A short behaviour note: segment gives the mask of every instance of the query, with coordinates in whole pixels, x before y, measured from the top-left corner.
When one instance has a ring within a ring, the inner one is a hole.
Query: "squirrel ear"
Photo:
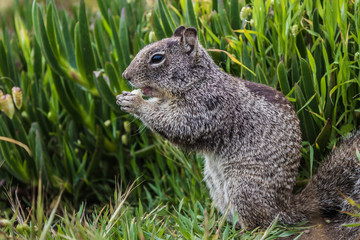
[[[185,26],[181,25],[182,26],[177,27],[174,32],[172,36],[175,37],[182,37],[183,35],[183,33],[185,30],[186,29]]]
[[[183,40],[186,51],[186,52],[190,53],[193,52],[197,53],[198,49],[198,45],[197,30],[194,28],[192,27],[188,27],[190,28],[186,28],[183,33]]]

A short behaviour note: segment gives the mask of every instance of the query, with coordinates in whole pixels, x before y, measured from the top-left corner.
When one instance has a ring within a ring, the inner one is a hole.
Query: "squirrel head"
[[[134,87],[142,89],[143,95],[151,97],[173,97],[180,96],[188,90],[194,83],[198,81],[199,72],[196,67],[201,65],[199,60],[203,55],[207,55],[206,50],[199,44],[197,36],[197,30],[192,27],[186,28],[180,25],[174,32],[172,37],[164,39],[146,46],[137,54],[131,63],[123,73],[123,78],[127,79]]]

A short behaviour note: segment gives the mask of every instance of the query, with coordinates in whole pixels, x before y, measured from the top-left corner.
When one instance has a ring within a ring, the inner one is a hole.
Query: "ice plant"
[[[244,7],[241,9],[240,16],[241,20],[244,20],[245,19],[251,14],[252,10],[251,8],[247,6],[248,7]]]
[[[291,29],[291,34],[294,36],[296,36],[299,29],[298,25],[296,24],[292,26]]]
[[[15,111],[14,105],[10,94],[5,94],[7,95],[3,95],[0,99],[1,108],[4,113],[5,113],[11,120],[13,116]]]
[[[17,109],[20,109],[22,105],[23,99],[22,90],[18,87],[14,87],[13,86],[12,91],[13,100]]]

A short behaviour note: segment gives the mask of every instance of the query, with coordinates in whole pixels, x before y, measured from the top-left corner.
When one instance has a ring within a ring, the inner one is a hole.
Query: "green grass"
[[[0,223],[0,237],[82,239],[117,238],[134,239],[178,239],[239,239],[268,239],[301,231],[303,227],[277,227],[246,232],[237,229],[214,209],[202,178],[202,158],[192,153],[185,153],[155,136],[138,121],[120,110],[115,103],[115,95],[130,88],[121,74],[139,50],[149,43],[172,35],[173,30],[180,24],[198,28],[200,42],[207,48],[217,64],[226,72],[249,80],[266,84],[281,90],[293,104],[299,116],[303,133],[303,158],[298,179],[300,189],[315,172],[319,163],[335,143],[338,136],[346,134],[359,127],[359,110],[360,20],[358,16],[360,1],[305,1],[283,0],[222,1],[158,0],[151,7],[146,0],[97,0],[98,11],[90,11],[82,0],[79,5],[64,9],[53,0],[42,1],[16,0],[4,13],[0,21],[0,88],[4,94],[11,94],[14,86],[22,88],[23,106],[14,109],[13,117],[3,106],[0,115],[0,185],[5,186],[0,198],[0,217],[9,220],[11,225]],[[134,184],[129,195],[123,194]]]
[[[201,175],[197,174],[201,169],[201,159],[193,155],[185,157],[181,151],[166,143],[161,143],[161,148],[156,151],[166,151],[165,157],[169,160],[178,173],[173,175],[169,174],[165,175],[157,182],[145,184],[140,176],[140,183],[136,185],[137,180],[127,187],[117,183],[113,195],[109,197],[108,203],[102,205],[88,206],[84,202],[76,211],[71,207],[71,203],[63,199],[63,189],[60,194],[51,198],[43,197],[44,192],[40,190],[33,198],[29,208],[25,209],[24,204],[19,204],[21,200],[16,196],[9,197],[14,213],[2,212],[9,222],[3,223],[1,228],[3,236],[16,237],[23,239],[132,239],[238,239],[241,235],[241,239],[273,239],[292,235],[296,238],[305,228],[302,224],[292,227],[276,226],[276,222],[267,229],[256,229],[250,232],[239,229],[236,225],[226,221],[227,215],[221,216],[212,205],[204,183],[199,179]],[[149,195],[143,199],[136,199],[135,192],[144,189]],[[38,188],[42,189],[43,183],[39,182]]]

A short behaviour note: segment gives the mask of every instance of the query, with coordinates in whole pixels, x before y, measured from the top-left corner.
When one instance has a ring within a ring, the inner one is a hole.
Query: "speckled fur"
[[[223,214],[229,206],[229,219],[235,212],[239,212],[239,222],[243,228],[266,227],[279,215],[279,222],[286,224],[292,224],[306,220],[313,214],[322,211],[326,208],[332,209],[334,204],[345,209],[349,207],[335,189],[334,185],[341,191],[360,200],[359,192],[352,192],[360,186],[355,184],[359,178],[360,169],[355,160],[354,146],[359,146],[359,137],[357,136],[349,143],[345,142],[343,148],[335,150],[327,162],[301,195],[296,196],[292,193],[297,174],[301,156],[301,134],[298,118],[292,106],[283,94],[267,86],[236,78],[220,70],[202,46],[198,43],[196,29],[181,26],[175,32],[173,36],[149,45],[140,51],[123,74],[136,88],[147,88],[151,99],[145,100],[139,95],[125,92],[117,97],[117,102],[123,110],[129,112],[138,118],[147,126],[167,139],[185,149],[200,152],[205,156],[204,176],[213,201]],[[155,65],[150,63],[150,58],[157,52],[163,53],[166,59],[160,64]],[[342,182],[350,182],[345,187]]]

